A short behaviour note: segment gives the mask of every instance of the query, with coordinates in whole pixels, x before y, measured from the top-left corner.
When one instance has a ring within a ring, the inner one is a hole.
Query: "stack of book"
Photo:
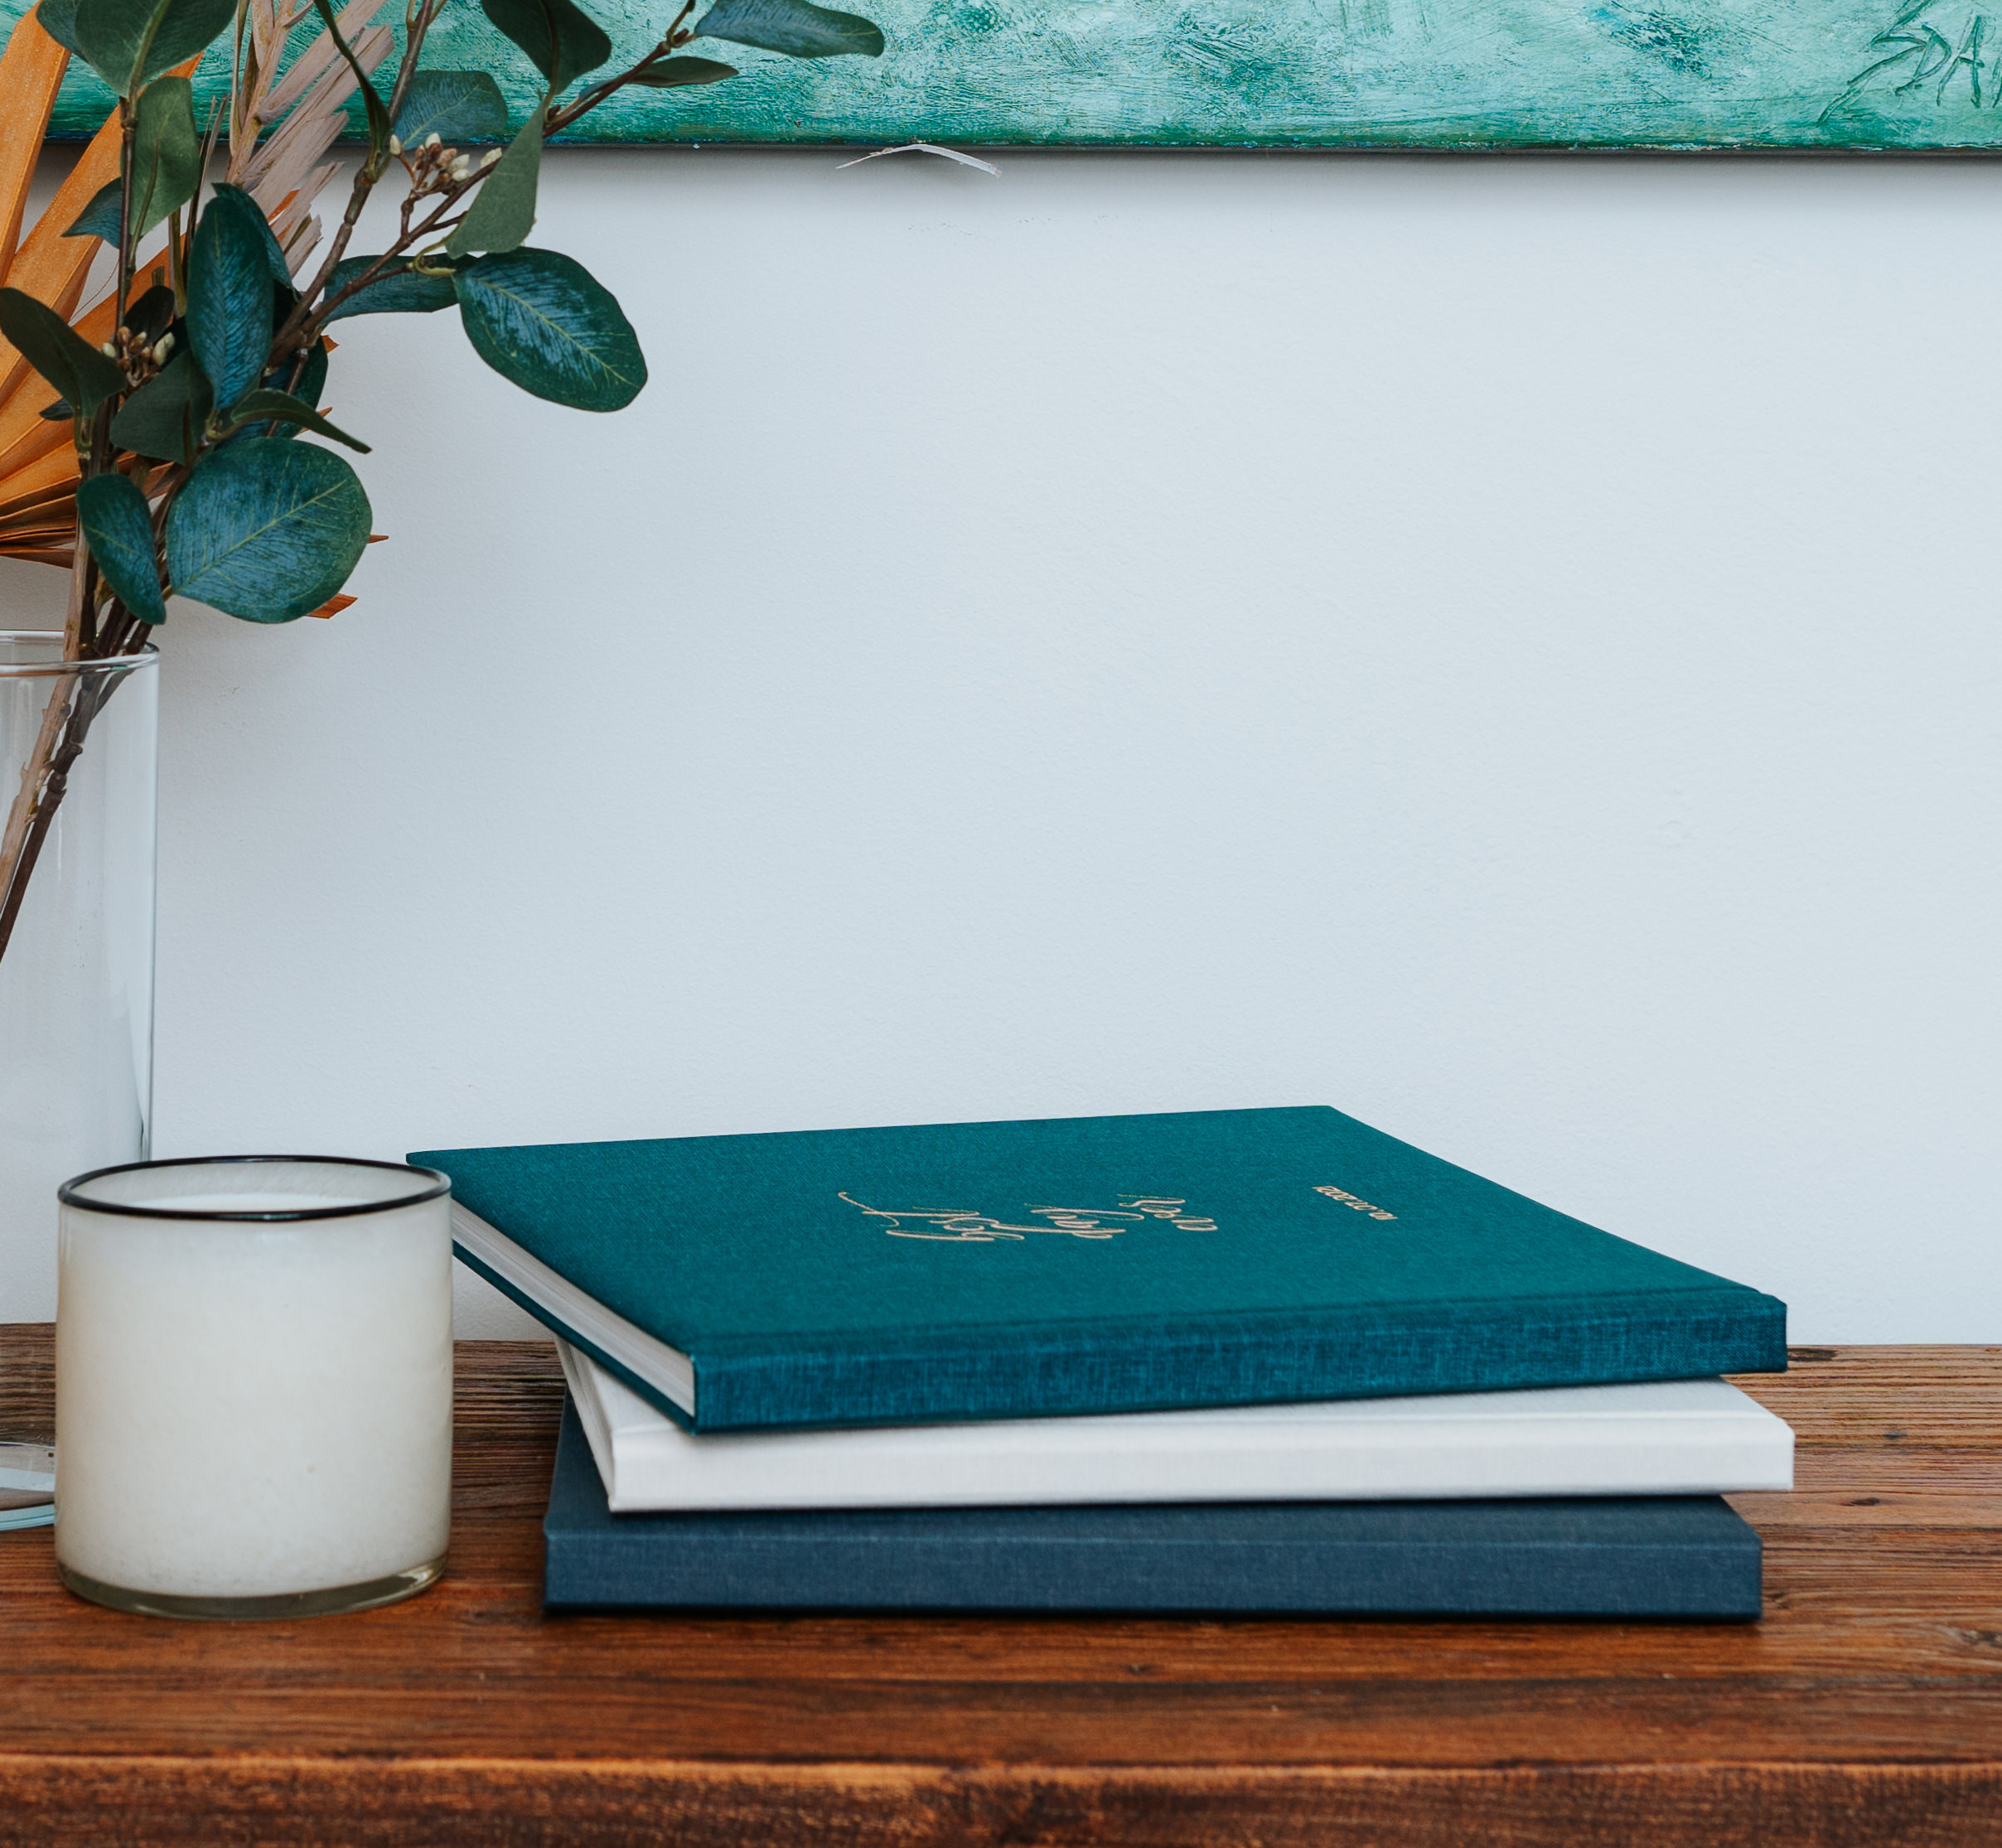
[[[555,1330],[570,1388],[547,1521],[545,1599],[550,1608],[713,1607],[1757,1617],[1761,1605],[1759,1541],[1721,1496],[1792,1484],[1792,1432],[1719,1375],[1785,1368],[1785,1306],[1771,1297],[1602,1232],[1324,1108],[1198,1113],[418,1153],[452,1176],[459,1255]]]
[[[22,1443],[0,1443],[0,1531],[52,1524],[55,1459],[52,1447]]]

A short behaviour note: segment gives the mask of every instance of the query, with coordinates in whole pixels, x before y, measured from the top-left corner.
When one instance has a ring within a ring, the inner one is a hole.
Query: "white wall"
[[[625,151],[552,157],[538,240],[575,254],[620,293],[643,334],[655,379],[630,413],[597,418],[530,401],[481,367],[448,318],[350,322],[328,392],[337,419],[379,445],[360,464],[382,530],[343,617],[269,631],[177,607],[165,636],[157,1149],[287,1148],[378,1154],[459,1144],[1325,1101],[1598,1223],[1785,1295],[1798,1340],[2002,1339],[1997,1163],[2002,422],[2000,169],[1984,164],[1011,155],[999,181],[913,157],[837,172],[833,153]],[[0,616],[58,619],[55,574],[0,572]],[[515,1325],[468,1289],[463,1328]]]

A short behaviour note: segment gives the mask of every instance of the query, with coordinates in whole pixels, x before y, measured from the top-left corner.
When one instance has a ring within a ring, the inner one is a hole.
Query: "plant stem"
[[[57,677],[9,815],[4,837],[0,839],[0,958],[3,958],[27,889],[29,880],[65,790],[69,767],[80,750],[89,719],[78,725],[78,674],[68,671]]]

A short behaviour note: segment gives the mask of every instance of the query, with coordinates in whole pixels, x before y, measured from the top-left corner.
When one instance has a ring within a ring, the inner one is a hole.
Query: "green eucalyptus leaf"
[[[201,215],[191,242],[186,321],[193,354],[214,388],[217,404],[225,409],[262,378],[273,337],[273,284],[265,239],[268,228],[256,206],[235,188],[219,189]]]
[[[45,31],[60,45],[74,55],[81,55],[75,32],[75,18],[78,0],[42,0],[36,10],[36,17]]]
[[[453,276],[464,327],[476,351],[491,367],[535,396],[581,409],[610,412],[631,402],[646,382],[646,365],[636,336],[615,298],[579,264],[559,253],[525,248],[478,259],[458,269]]]
[[[806,0],[718,0],[694,27],[694,35],[737,42],[798,57],[815,57],[852,54],[879,56],[885,48],[882,31],[865,17],[819,7]]]
[[[604,64],[612,57],[612,42],[602,30],[570,0],[481,0],[482,9],[496,27],[526,54],[547,81],[551,97],[561,93],[577,78]]]
[[[177,313],[172,288],[157,283],[128,302],[124,323],[136,336],[151,344],[172,327]]]
[[[322,434],[359,452],[368,453],[371,447],[336,427],[306,402],[283,390],[267,389],[251,392],[238,401],[230,412],[230,426],[233,430],[260,423],[276,422]]]
[[[290,290],[292,287],[292,269],[269,220],[246,191],[227,182],[216,182],[212,189],[215,196],[232,200],[245,224],[255,226],[260,236],[273,280]]]
[[[236,0],[78,0],[74,27],[79,51],[116,94],[130,97],[158,75],[200,53],[232,22]]]
[[[143,491],[126,476],[114,472],[93,476],[79,483],[75,495],[79,524],[101,575],[118,597],[137,617],[155,626],[166,620],[166,607],[158,578],[155,539],[151,513]]]
[[[166,76],[157,79],[140,93],[134,109],[130,235],[134,242],[196,196],[201,175],[201,150],[195,119],[191,84],[186,77]]]
[[[489,170],[467,214],[449,237],[444,248],[449,255],[460,258],[477,250],[503,254],[522,245],[534,223],[543,133],[543,113],[538,109],[531,115],[496,165]]]
[[[272,623],[294,620],[316,608],[340,590],[366,545],[371,519],[367,496],[351,466],[326,448],[278,438],[250,438],[216,449],[196,467],[172,507],[167,526],[167,559],[174,592],[248,621]]]
[[[457,298],[449,276],[433,275],[413,269],[407,261],[399,261],[346,301],[340,302],[324,316],[322,325],[351,316],[380,312],[432,312],[455,304]],[[375,256],[345,259],[331,274],[322,299],[331,300],[380,259]]]
[[[96,236],[116,246],[121,234],[121,215],[123,209],[123,181],[114,178],[96,192],[70,227],[62,234],[65,237]]]
[[[85,417],[93,414],[100,404],[123,390],[127,381],[121,366],[79,336],[64,317],[34,297],[14,288],[0,288],[0,334],[11,342],[29,365]]]
[[[720,61],[693,56],[675,56],[646,67],[631,80],[633,84],[646,87],[665,88],[717,82],[740,75],[737,68]]]
[[[142,456],[165,462],[187,463],[197,454],[213,405],[212,389],[190,353],[174,353],[166,367],[126,399],[113,417],[109,433],[114,445]]]
[[[483,70],[419,70],[413,75],[393,130],[404,148],[414,148],[435,132],[444,143],[457,145],[468,141],[498,139],[507,132],[508,114],[505,101],[493,76]]]

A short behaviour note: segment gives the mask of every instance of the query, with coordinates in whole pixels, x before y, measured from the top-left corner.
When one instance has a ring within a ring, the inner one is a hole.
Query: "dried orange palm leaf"
[[[344,62],[323,74],[252,157],[244,163],[237,181],[270,213],[288,194],[298,188],[338,137],[349,130],[345,106],[359,85],[353,70]],[[362,34],[353,46],[358,63],[367,71],[378,67],[394,46],[394,36],[388,27],[375,27]]]
[[[70,526],[9,526],[6,530],[6,547],[12,554],[21,553],[51,553],[60,544],[76,544],[76,531]]]
[[[297,270],[300,259],[316,244],[320,230],[319,220],[312,215],[312,207],[321,191],[340,171],[338,162],[329,162],[313,171],[299,187],[284,196],[269,215],[274,232]]]
[[[7,498],[0,501],[0,519],[20,524],[25,516],[46,509],[47,519],[57,518],[59,506],[74,491],[75,475],[56,464],[61,459],[44,457],[41,463],[31,465],[18,472]]]
[[[0,56],[0,282],[3,282],[20,237],[27,198],[54,103],[69,61],[69,53],[41,28],[34,12],[18,22]]]
[[[50,419],[36,414],[27,428],[5,448],[0,450],[0,500],[10,492],[8,484],[17,472],[58,449],[73,445],[72,426],[67,418]],[[5,430],[0,430],[0,441],[5,441]]]
[[[72,499],[60,497],[37,507],[28,507],[0,517],[0,534],[9,540],[22,543],[46,544],[65,542],[72,536],[74,516]]]
[[[311,214],[314,201],[339,167],[323,159],[335,141],[349,128],[345,106],[358,85],[352,70],[339,56],[332,36],[323,29],[280,75],[270,61],[277,51],[260,51],[254,42],[246,53],[252,82],[239,85],[239,111],[246,125],[239,133],[234,122],[229,179],[249,191],[272,220],[282,246],[296,269],[317,243],[321,227]],[[373,73],[394,47],[390,27],[369,24],[389,0],[352,0],[336,22],[363,71]],[[249,0],[254,34],[267,30],[268,18],[288,31],[305,11],[283,15],[275,10],[283,0]],[[259,129],[273,130],[258,141]]]
[[[277,123],[335,63],[340,56],[331,36],[323,30],[254,106],[256,114],[264,127]],[[339,31],[351,49],[358,49],[357,40],[388,3],[388,0],[355,0],[336,17]],[[375,68],[363,58],[364,68]]]
[[[0,501],[0,518],[22,510],[70,491],[77,477],[74,450],[45,457],[17,472],[7,485],[6,498]]]

